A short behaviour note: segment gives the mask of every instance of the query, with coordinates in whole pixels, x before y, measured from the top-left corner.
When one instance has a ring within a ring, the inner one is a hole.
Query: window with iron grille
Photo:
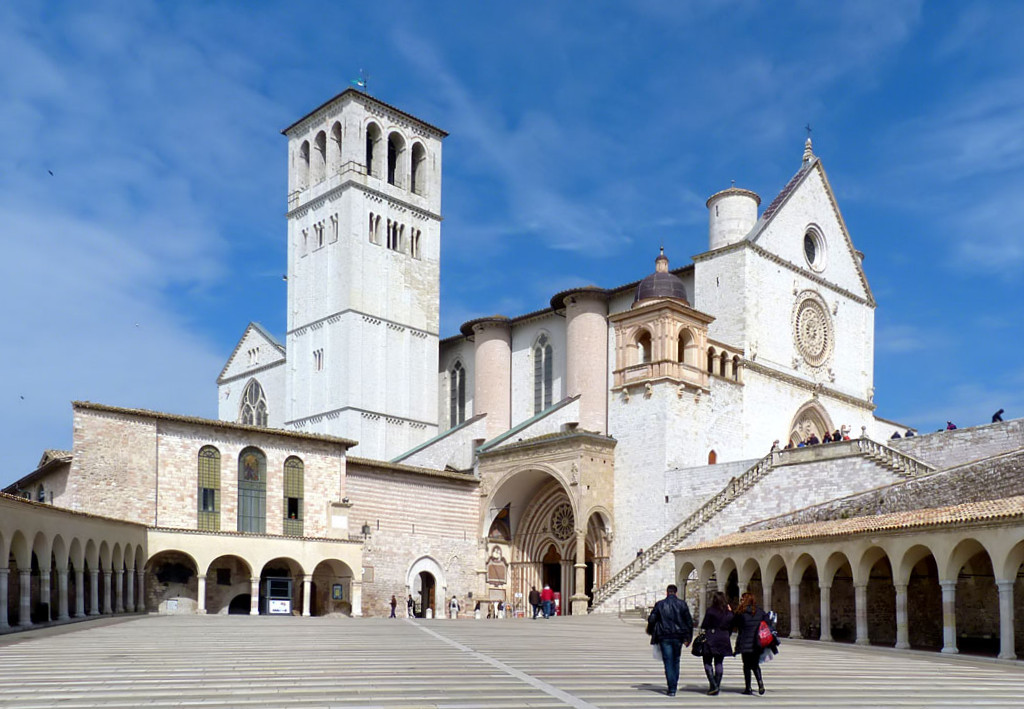
[[[266,533],[266,456],[259,448],[250,447],[245,449],[239,454],[238,477],[238,507],[237,528],[238,532]]]
[[[220,531],[220,467],[221,463],[219,450],[212,446],[204,446],[198,453],[197,490],[197,529],[209,531]]]
[[[283,531],[284,535],[303,536],[303,519],[302,508],[304,480],[304,465],[301,459],[294,457],[289,457],[284,464],[284,514]]]

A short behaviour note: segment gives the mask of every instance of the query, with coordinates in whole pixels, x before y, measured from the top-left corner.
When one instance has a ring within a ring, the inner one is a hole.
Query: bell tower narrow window
[[[539,413],[552,405],[553,373],[553,349],[549,342],[546,334],[542,334],[534,347],[534,414]]]
[[[465,422],[466,382],[466,373],[461,362],[456,361],[450,372],[450,428]]]

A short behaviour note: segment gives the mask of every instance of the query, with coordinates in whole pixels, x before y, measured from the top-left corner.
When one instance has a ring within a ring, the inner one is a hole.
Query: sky
[[[876,298],[875,413],[930,432],[952,420],[962,427],[984,423],[1001,407],[1007,418],[1024,416],[1024,318],[1020,318],[1024,243],[1024,6],[1018,2],[861,1],[853,3],[682,0],[468,2],[32,2],[0,3],[0,367],[0,486],[31,472],[45,448],[70,448],[73,399],[216,418],[216,378],[249,321],[256,320],[283,339],[285,325],[286,141],[279,131],[344,89],[365,69],[373,95],[444,129],[441,337],[473,317],[496,313],[512,316],[544,307],[556,291],[589,283],[612,287],[646,276],[661,243],[676,267],[707,249],[707,197],[731,184],[756,191],[765,206],[799,168],[808,123]]]

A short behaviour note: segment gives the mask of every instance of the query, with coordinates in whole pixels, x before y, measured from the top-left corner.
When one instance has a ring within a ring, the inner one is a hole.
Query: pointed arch
[[[795,445],[809,437],[811,433],[815,434],[819,440],[823,440],[825,433],[834,430],[831,418],[823,406],[816,400],[811,400],[802,405],[793,416],[790,426],[789,440]]]
[[[242,397],[238,423],[263,427],[267,427],[269,415],[265,394],[262,387],[254,377],[248,383]]]
[[[534,369],[534,414],[539,413],[552,405],[553,370],[553,349],[547,333],[541,333],[533,345]]]
[[[449,426],[453,427],[464,422],[466,417],[466,380],[467,372],[461,361],[457,358],[449,371],[449,389],[450,411]]]

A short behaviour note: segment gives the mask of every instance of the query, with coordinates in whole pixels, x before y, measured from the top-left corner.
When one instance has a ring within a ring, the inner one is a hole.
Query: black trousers
[[[719,654],[705,654],[703,657],[704,667],[709,683],[709,687],[713,690],[721,685],[723,674],[723,662],[724,656]]]
[[[763,684],[762,675],[759,660],[763,650],[758,649],[757,651],[749,653],[742,653],[742,658],[745,687],[746,691],[751,689],[751,673],[756,678],[759,689]]]

